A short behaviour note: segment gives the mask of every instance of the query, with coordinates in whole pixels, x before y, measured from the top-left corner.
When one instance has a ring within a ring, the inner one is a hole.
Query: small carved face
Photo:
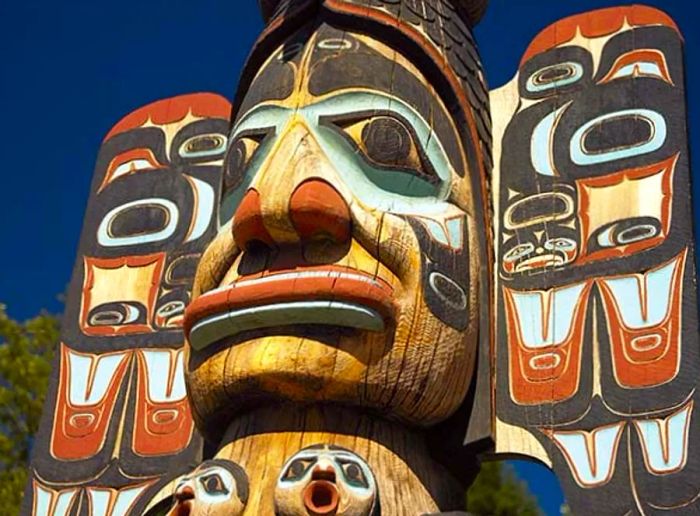
[[[178,483],[174,495],[175,503],[168,516],[237,516],[242,514],[248,497],[248,481],[247,476],[240,466],[227,460],[217,459],[204,462],[188,475],[182,477]]]
[[[319,516],[323,515],[354,516],[371,516],[378,506],[378,493],[373,474],[366,462],[353,452],[339,447],[326,445],[316,445],[304,449],[292,456],[284,465],[276,487],[274,500],[276,513],[280,516]]]

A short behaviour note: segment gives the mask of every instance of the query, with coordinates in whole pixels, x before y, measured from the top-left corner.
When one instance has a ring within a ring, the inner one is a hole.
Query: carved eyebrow
[[[242,132],[255,129],[272,128],[278,128],[288,120],[290,113],[294,111],[291,109],[272,104],[263,104],[256,106],[247,112],[242,116],[237,124],[233,128],[231,132],[230,139],[232,140]]]
[[[402,100],[374,90],[354,90],[340,92],[324,98],[318,102],[306,107],[301,111],[319,118],[329,118],[333,116],[341,117],[352,112],[358,112],[381,111],[385,113],[394,113],[410,124],[417,134],[419,142],[428,156],[441,179],[449,182],[455,171],[439,138],[421,114],[406,102]],[[444,174],[439,173],[444,170]]]

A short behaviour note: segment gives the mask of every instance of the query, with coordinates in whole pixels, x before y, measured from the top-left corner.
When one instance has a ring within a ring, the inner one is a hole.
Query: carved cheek
[[[421,278],[425,301],[433,315],[449,326],[460,331],[466,329],[469,319],[470,275],[468,225],[467,215],[455,214],[442,217],[408,216],[406,219],[412,227],[418,240],[421,253]]]

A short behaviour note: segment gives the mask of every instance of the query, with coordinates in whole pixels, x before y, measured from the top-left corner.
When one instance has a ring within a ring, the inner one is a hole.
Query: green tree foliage
[[[38,429],[53,358],[59,339],[59,322],[55,316],[43,314],[23,323],[10,319],[4,305],[0,304],[0,497],[3,514],[18,514],[28,474],[28,467],[33,436]]]
[[[500,462],[484,462],[481,471],[467,493],[467,506],[470,514],[476,516],[538,516],[542,514],[534,498],[529,492],[525,483],[518,480],[511,467]]]
[[[28,474],[28,467],[33,437],[38,429],[53,358],[59,341],[59,322],[57,317],[49,314],[43,314],[23,323],[11,319],[7,314],[4,305],[0,304],[0,499],[2,503],[2,514],[18,514]],[[483,463],[482,470],[467,493],[469,513],[475,516],[540,516],[541,512],[525,484],[517,479],[510,468],[497,462]]]

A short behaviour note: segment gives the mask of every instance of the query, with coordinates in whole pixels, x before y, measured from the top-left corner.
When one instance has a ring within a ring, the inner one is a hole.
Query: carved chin
[[[412,309],[400,314],[394,326],[381,333],[336,327],[307,326],[275,328],[274,333],[245,334],[232,343],[224,341],[202,351],[191,350],[188,371],[189,392],[201,426],[213,433],[223,432],[230,421],[243,412],[269,404],[288,401],[307,403],[321,402],[371,409],[385,415],[419,425],[433,424],[449,416],[462,402],[471,377],[475,343],[469,335],[450,328],[432,315],[424,304],[418,311]],[[435,335],[440,335],[440,341],[435,343]]]

